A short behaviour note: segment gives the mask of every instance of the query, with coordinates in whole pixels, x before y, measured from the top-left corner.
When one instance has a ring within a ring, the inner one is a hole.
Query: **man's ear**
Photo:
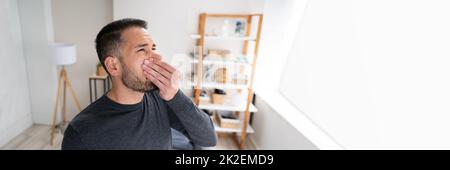
[[[105,66],[107,70],[111,76],[116,76],[120,75],[120,68],[118,59],[116,57],[108,56],[107,56],[104,61]]]

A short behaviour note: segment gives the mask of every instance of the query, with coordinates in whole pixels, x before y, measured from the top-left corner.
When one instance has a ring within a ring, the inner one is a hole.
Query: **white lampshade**
[[[76,47],[74,44],[66,43],[55,43],[50,45],[50,52],[51,56],[53,59],[55,64],[58,65],[70,65],[75,63],[76,61]]]

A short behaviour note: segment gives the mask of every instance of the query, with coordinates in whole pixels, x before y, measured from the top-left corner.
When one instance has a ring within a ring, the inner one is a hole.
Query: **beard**
[[[150,80],[146,79],[144,81],[140,79],[139,78],[137,74],[130,69],[122,62],[120,62],[121,65],[123,69],[123,72],[121,78],[122,81],[126,87],[135,91],[141,92],[145,92],[144,93],[156,88],[156,87]]]

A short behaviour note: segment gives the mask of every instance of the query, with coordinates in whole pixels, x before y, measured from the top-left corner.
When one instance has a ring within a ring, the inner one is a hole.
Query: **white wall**
[[[307,0],[278,0],[276,1],[267,1],[264,8],[264,17],[259,55],[259,57],[256,69],[255,86],[256,100],[255,104],[258,109],[253,118],[253,126],[255,133],[250,137],[259,149],[342,149],[339,145],[303,113],[291,105],[292,104],[279,93],[280,78],[288,58],[289,51],[299,26],[300,20],[303,16]]]
[[[33,115],[33,119],[34,123],[45,124],[50,124],[53,112],[55,101],[57,77],[57,72],[56,67],[49,55],[48,46],[49,43],[53,42],[53,31],[50,4],[50,0],[18,0],[24,47],[24,53],[26,60],[28,76],[28,86],[30,91],[31,103],[31,111]]]
[[[302,132],[309,130],[305,128],[301,129],[295,128],[299,125],[293,124],[292,120],[286,119],[286,118],[281,111],[277,110],[276,107],[283,107],[280,105],[274,105],[275,100],[270,100],[269,97],[263,97],[263,95],[257,95],[256,97],[255,104],[258,109],[258,112],[254,114],[252,127],[255,129],[255,133],[249,136],[254,144],[256,145],[257,149],[263,149],[268,150],[275,149],[280,150],[278,149],[295,150],[293,149],[302,150],[331,149],[337,148],[329,147],[320,144],[325,142],[314,143],[314,140],[310,139],[314,137],[304,135]],[[287,111],[284,107],[282,110]],[[292,113],[297,113],[295,112],[289,112]],[[283,113],[288,114],[290,113]]]
[[[65,42],[74,43],[77,47],[77,62],[73,65],[67,67],[67,72],[82,108],[84,108],[90,103],[89,96],[89,86],[88,77],[95,73],[98,60],[95,48],[95,39],[97,34],[103,26],[112,21],[112,0],[53,0],[51,5],[52,9],[55,35],[55,42]],[[67,97],[68,111],[68,118],[71,118],[79,113],[70,95]],[[98,82],[98,87],[103,87],[102,83]],[[99,89],[99,95],[103,88],[97,88]]]
[[[166,60],[169,61],[175,53],[186,53],[191,51],[195,44],[195,41],[190,38],[190,35],[198,33],[198,20],[199,14],[203,12],[218,13],[262,13],[265,1],[263,0],[213,0],[209,1],[197,0],[114,0],[114,18],[115,20],[123,18],[132,17],[146,20],[149,24],[149,31],[156,43],[159,51]]]
[[[433,0],[429,1],[388,0],[376,1],[363,0],[359,1],[314,0],[309,2],[305,15],[294,43],[281,85],[281,89],[284,95],[344,147],[350,149],[371,149],[380,148],[387,149],[426,148],[430,149],[441,148],[450,148],[449,120],[450,86],[449,68],[450,25],[448,21],[450,2]]]
[[[299,22],[304,12],[304,8],[307,0],[279,0],[275,1],[267,1],[264,8],[264,17],[262,29],[260,45],[255,77],[255,86],[256,92],[264,90],[277,91],[279,88],[280,76],[287,61],[289,51],[298,28]]]
[[[0,63],[0,77],[1,81],[0,86],[0,147],[32,124],[32,118],[29,94],[25,59],[23,52],[23,45],[22,40],[20,20],[17,1],[11,0],[0,0]]]

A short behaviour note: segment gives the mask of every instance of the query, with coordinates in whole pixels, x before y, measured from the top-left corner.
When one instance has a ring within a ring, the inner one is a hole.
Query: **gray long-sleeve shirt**
[[[143,100],[137,104],[125,105],[114,102],[105,95],[90,105],[80,113],[70,122],[68,127],[65,132],[62,144],[62,150],[77,149],[172,149],[171,127],[185,134],[189,137],[192,142],[201,146],[214,146],[216,143],[216,138],[212,122],[208,115],[197,108],[188,97],[179,90],[173,99],[169,101],[164,101],[159,95],[159,90],[153,90],[144,94]]]

